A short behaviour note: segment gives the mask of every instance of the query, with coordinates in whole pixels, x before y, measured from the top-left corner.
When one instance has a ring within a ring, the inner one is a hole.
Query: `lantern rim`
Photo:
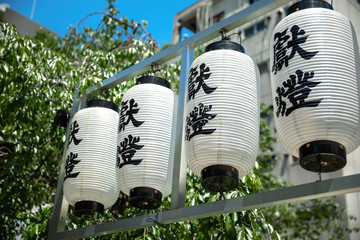
[[[226,192],[231,190],[237,187],[239,183],[239,173],[237,169],[233,167],[226,165],[212,165],[205,168],[201,171],[201,183],[204,188],[211,191],[218,192]]]
[[[244,48],[241,44],[234,42],[233,42],[229,40],[222,40],[210,44],[205,48],[205,52],[207,52],[215,50],[231,50],[238,51],[244,53],[245,53],[245,49]]]
[[[78,216],[79,217],[85,217],[85,218],[89,217],[94,213],[96,212],[103,213],[104,209],[104,205],[98,202],[94,201],[80,201],[75,203],[74,211],[74,215]]]
[[[160,207],[162,200],[162,193],[158,190],[153,188],[147,187],[135,187],[130,190],[129,199],[129,203],[133,206],[137,208],[144,209],[155,209]]]
[[[94,107],[101,107],[108,108],[117,112],[117,113],[119,112],[119,108],[118,105],[112,102],[106,100],[98,99],[93,99],[88,101],[87,102],[86,106],[87,108]]]
[[[137,79],[136,81],[136,85],[145,84],[150,83],[155,84],[171,89],[171,84],[165,79],[160,77],[148,75],[147,76],[143,76]]]
[[[299,151],[300,163],[301,167],[309,171],[316,172],[331,172],[336,171],[341,169],[345,166],[347,162],[346,157],[346,150],[345,146],[337,142],[326,140],[319,140],[317,141],[313,141],[305,144],[300,147]]]
[[[63,109],[59,109],[58,111],[57,109],[56,115],[54,119],[54,124],[60,126],[64,128],[66,128],[69,122],[70,118],[70,113],[67,111]]]
[[[303,0],[294,4],[288,8],[287,12],[287,16],[295,12],[309,8],[324,8],[332,10],[334,10],[331,4],[325,1],[321,0]]]

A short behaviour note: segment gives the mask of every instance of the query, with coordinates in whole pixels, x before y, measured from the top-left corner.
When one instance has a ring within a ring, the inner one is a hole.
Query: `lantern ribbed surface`
[[[89,107],[81,110],[74,115],[71,125],[70,136],[70,143],[66,155],[77,154],[77,158],[72,162],[68,159],[65,171],[72,170],[71,175],[79,173],[75,178],[71,177],[65,177],[64,186],[64,193],[67,201],[72,205],[80,201],[93,201],[103,204],[105,208],[112,206],[117,200],[120,190],[117,184],[116,158],[117,138],[117,131],[119,119],[118,113],[112,109],[100,107]],[[74,139],[71,135],[72,130],[74,134]]]
[[[137,126],[130,120],[118,134],[118,151],[124,148],[125,139],[129,140],[129,135],[131,135],[132,140],[136,139],[130,154],[124,154],[123,156],[118,152],[118,160],[123,165],[118,169],[119,175],[119,184],[121,191],[129,195],[131,189],[144,187],[154,189],[161,192],[163,197],[167,196],[171,193],[174,155],[175,137],[172,133],[176,125],[175,120],[177,108],[177,96],[171,89],[157,84],[149,83],[144,83],[135,86],[128,90],[124,95],[122,101],[122,107],[125,118],[123,122],[127,122],[129,116],[125,112],[133,108],[132,118],[137,122],[142,124]],[[120,119],[120,127],[122,121]]]
[[[275,67],[271,73],[273,97],[275,112],[275,121],[279,137],[285,149],[295,156],[299,157],[299,147],[312,141],[323,140],[335,141],[345,146],[347,154],[359,146],[360,142],[359,109],[359,86],[360,82],[359,75],[360,71],[358,49],[356,37],[353,27],[347,18],[338,12],[323,8],[309,8],[291,14],[282,20],[274,29],[273,36],[277,33],[284,33],[285,29],[288,36],[287,44],[294,39],[293,33],[303,40],[298,41],[298,47],[309,53],[306,60],[297,50],[291,58],[292,47],[286,44],[282,46],[287,46],[288,66],[283,64],[280,69]],[[293,85],[292,95],[298,100],[291,102],[288,94],[276,92],[283,88],[286,92],[290,89],[289,85]],[[276,51],[271,48],[271,66],[279,62],[274,57]],[[277,45],[279,38],[272,38],[271,46]],[[305,84],[305,73],[310,75]],[[291,74],[296,81],[291,83]],[[292,106],[294,110],[286,113]],[[284,115],[281,111],[286,108]],[[302,104],[300,108],[298,104]]]
[[[203,169],[213,165],[223,165],[232,167],[238,170],[240,177],[245,176],[253,167],[257,153],[259,137],[259,74],[257,66],[251,58],[245,54],[238,51],[224,49],[207,52],[195,59],[191,66],[185,110],[186,118],[186,129],[184,130],[189,132],[185,138],[185,152],[187,161],[190,168],[196,175],[200,176]],[[202,87],[198,86],[202,69],[204,74]],[[195,89],[195,95],[192,97],[191,89]],[[209,90],[205,91],[208,87],[216,90]],[[199,131],[199,124],[200,123],[201,131]],[[191,86],[193,82],[195,86]]]

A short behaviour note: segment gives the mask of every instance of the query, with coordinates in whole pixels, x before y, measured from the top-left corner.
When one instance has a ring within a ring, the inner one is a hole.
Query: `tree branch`
[[[144,39],[145,37],[149,37],[151,41],[155,42],[157,46],[157,41],[154,39],[150,33],[146,31],[146,29],[143,24],[139,23],[134,24],[130,24],[127,22],[121,20],[110,14],[106,12],[94,12],[87,15],[83,18],[77,23],[76,28],[77,29],[82,22],[87,18],[93,15],[100,14],[102,14],[112,19],[122,25],[128,27],[132,29],[132,33],[128,36],[126,40],[120,42],[109,50],[110,52],[119,47],[128,48],[136,33],[139,27],[141,27],[141,29],[144,33],[140,38],[140,39]],[[93,42],[95,38],[95,35],[99,33],[100,30],[103,26],[104,21],[104,17],[99,23],[96,29],[96,34],[94,34],[92,41]]]
[[[99,12],[95,12],[88,14],[80,20],[77,24],[75,28],[77,29],[82,22],[89,17],[93,15],[100,14],[108,15],[106,14],[109,14],[105,12],[101,12],[97,11]]]
[[[272,239],[271,236],[271,234],[268,225],[267,228],[267,232],[270,240]],[[266,220],[261,210],[262,209],[258,209],[263,219],[266,221]]]
[[[193,240],[196,240],[195,233],[194,235],[193,225],[191,221],[189,220],[190,227],[192,238],[193,236]]]
[[[4,146],[1,146],[0,149],[0,157],[6,156],[7,155],[12,152],[10,149]]]

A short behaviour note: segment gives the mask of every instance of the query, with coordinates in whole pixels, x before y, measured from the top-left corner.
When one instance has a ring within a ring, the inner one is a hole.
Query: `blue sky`
[[[6,3],[10,5],[10,8],[30,18],[34,1],[36,1],[35,8],[33,16],[33,20],[54,31],[63,36],[66,34],[68,25],[74,25],[89,13],[98,11],[102,11],[107,4],[107,0],[19,0],[0,0],[0,3]],[[171,43],[173,20],[175,14],[198,0],[177,0],[179,1],[163,0],[118,0],[115,4],[122,15],[127,17],[136,21],[146,20],[148,23],[147,29],[158,42],[161,46],[165,43]],[[96,28],[99,18],[91,17],[86,19],[85,24]]]

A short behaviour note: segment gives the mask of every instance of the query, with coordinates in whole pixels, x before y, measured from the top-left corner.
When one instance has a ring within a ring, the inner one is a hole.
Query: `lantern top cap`
[[[136,80],[136,85],[147,83],[157,84],[158,85],[163,86],[167,88],[171,89],[171,84],[165,79],[160,77],[154,76],[142,76]]]
[[[97,99],[94,99],[87,101],[86,107],[102,107],[111,109],[117,112],[119,112],[119,110],[118,106],[114,103],[106,100]]]
[[[289,7],[287,11],[287,15],[291,15],[290,14],[304,9],[311,8],[326,8],[332,10],[333,10],[333,8],[331,4],[325,1],[321,0],[303,0],[296,3]]]
[[[244,53],[245,53],[245,49],[243,48],[241,44],[234,42],[233,42],[229,40],[222,40],[220,41],[219,41],[212,43],[205,48],[205,52],[209,52],[209,51],[225,49],[238,51]]]

